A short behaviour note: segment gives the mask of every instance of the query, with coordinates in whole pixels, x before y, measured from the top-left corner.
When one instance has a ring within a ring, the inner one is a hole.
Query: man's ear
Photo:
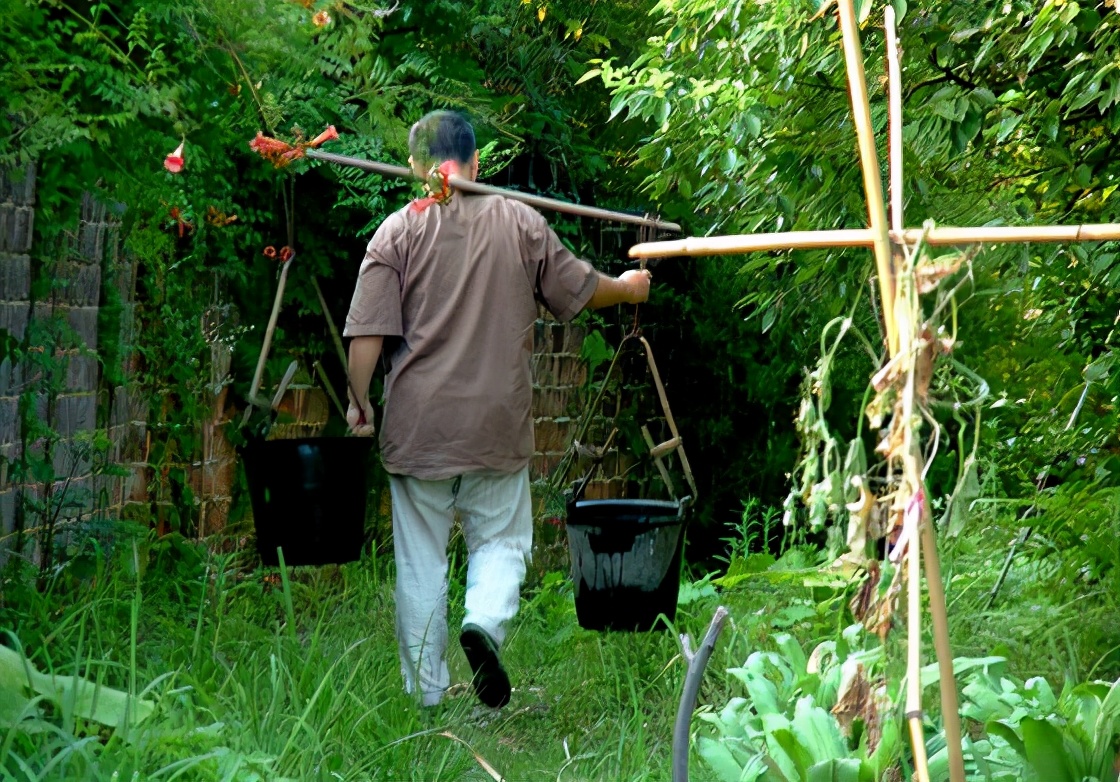
[[[477,179],[479,170],[480,157],[479,152],[477,148],[473,156],[472,165],[472,174],[471,179]]]

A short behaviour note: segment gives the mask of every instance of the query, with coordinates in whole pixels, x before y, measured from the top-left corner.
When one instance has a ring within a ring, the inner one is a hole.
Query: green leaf
[[[873,5],[873,0],[859,0],[858,11],[858,21],[861,25],[866,22],[870,15]]]
[[[701,757],[708,765],[720,780],[727,782],[738,782],[744,775],[744,769],[735,758],[724,742],[705,737],[697,737],[697,749]],[[757,779],[757,774],[752,780]]]
[[[1027,756],[1025,746],[1023,740],[1019,735],[1012,727],[1001,721],[993,721],[985,724],[985,730],[988,735],[994,737],[998,737],[1006,742],[1016,752],[1025,760]]]
[[[761,134],[762,126],[762,122],[760,118],[753,114],[748,114],[745,119],[747,132],[752,139],[757,139]]]
[[[907,0],[892,0],[892,3],[895,9],[897,21],[901,22],[905,16],[908,8]]]
[[[589,80],[598,76],[602,73],[602,69],[598,68],[595,68],[583,74],[575,83],[577,85],[581,84]]]
[[[22,717],[27,715],[26,710],[31,701],[26,696],[27,680],[21,655],[16,654],[12,655],[3,653],[12,651],[3,646],[3,652],[0,652],[0,726],[10,726],[14,724]]]
[[[793,733],[815,762],[843,757],[847,754],[845,744],[835,719],[823,709],[815,705],[811,697],[800,698],[795,707],[795,714],[791,724]]]
[[[997,134],[997,143],[1003,143],[1019,125],[1022,120],[1022,115],[1013,114],[1002,119],[998,125]]]
[[[148,717],[155,708],[152,702],[131,697],[128,693],[74,676],[57,676],[40,673],[19,652],[0,645],[0,671],[3,671],[0,687],[9,687],[18,680],[21,687],[28,688],[73,712],[78,717],[112,727],[119,727],[127,723],[134,724]],[[15,700],[10,695],[6,698],[9,712]]]
[[[862,763],[857,759],[849,758],[833,759],[813,765],[808,771],[805,782],[860,782]]]
[[[1042,781],[1049,782],[1082,782],[1080,776],[1076,776],[1067,764],[1066,749],[1062,734],[1054,725],[1042,719],[1027,719],[1022,722],[1023,741],[1028,762]]]
[[[761,674],[761,664],[753,666],[750,657],[747,662],[747,667],[728,670],[730,673],[740,679],[746,687],[751,704],[757,714],[764,716],[768,714],[779,714],[783,711],[778,700],[778,691],[776,686]]]

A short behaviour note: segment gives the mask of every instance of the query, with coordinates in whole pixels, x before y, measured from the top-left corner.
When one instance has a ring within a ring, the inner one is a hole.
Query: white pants
[[[424,705],[436,705],[451,682],[445,657],[447,642],[448,541],[455,514],[459,515],[468,552],[468,566],[464,624],[473,623],[488,632],[499,646],[504,639],[506,623],[517,613],[520,589],[531,554],[532,522],[528,469],[515,473],[474,473],[439,481],[426,481],[407,476],[390,475],[396,572],[397,636],[407,692],[420,692]]]

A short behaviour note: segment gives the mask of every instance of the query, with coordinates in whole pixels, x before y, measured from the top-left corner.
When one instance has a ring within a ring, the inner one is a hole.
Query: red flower
[[[265,136],[260,131],[249,144],[250,148],[255,151],[278,167],[284,167],[292,161],[304,156],[307,147],[316,147],[328,141],[340,137],[334,126],[330,126],[310,142],[303,141],[301,132],[297,131],[297,141],[293,144]]]
[[[330,140],[338,139],[339,135],[336,129],[332,124],[325,130],[309,142],[308,145],[313,148],[317,147]]]
[[[294,251],[288,246],[281,247],[279,254],[279,259],[281,263],[286,263],[290,261],[294,255]]]
[[[183,153],[185,140],[171,153],[165,157],[164,164],[165,169],[172,173],[179,173],[184,165],[184,160]]]
[[[446,161],[437,168],[429,172],[429,181],[423,184],[429,194],[426,198],[414,200],[410,206],[412,211],[421,213],[434,204],[442,204],[447,202],[451,197],[449,178],[453,164],[451,161]],[[430,180],[438,176],[440,183],[440,189],[437,193],[431,188]]]
[[[278,166],[286,165],[287,161],[283,158],[284,154],[292,150],[290,145],[280,140],[266,137],[259,130],[257,135],[249,144],[250,148],[258,153],[263,157]]]
[[[274,260],[277,256],[277,252],[274,246],[267,246],[263,251],[264,256]]]
[[[325,27],[331,23],[331,17],[327,11],[323,10],[316,13],[312,18],[313,24],[317,27]]]

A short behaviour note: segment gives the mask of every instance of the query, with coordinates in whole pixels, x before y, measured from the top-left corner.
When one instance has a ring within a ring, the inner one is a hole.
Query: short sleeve
[[[534,284],[534,295],[559,321],[568,321],[584,309],[594,293],[598,283],[596,272],[588,262],[580,259],[567,249],[539,212],[519,202],[509,201],[510,206],[515,210],[523,261]]]
[[[368,246],[359,270],[357,281],[344,329],[344,337],[369,336],[403,336],[402,305],[402,278],[405,272],[404,263],[407,248],[405,244],[407,238],[402,217],[398,212],[386,219],[375,233]]]

